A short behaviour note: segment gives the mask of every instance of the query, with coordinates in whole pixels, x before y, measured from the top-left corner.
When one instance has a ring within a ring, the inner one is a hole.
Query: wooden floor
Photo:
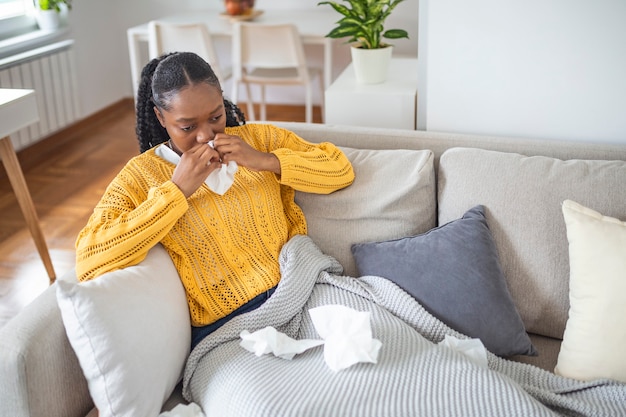
[[[107,185],[128,159],[138,153],[133,104],[132,100],[125,100],[55,135],[19,152],[18,157],[36,208],[57,277],[71,270],[74,264],[74,245],[77,233],[81,230]],[[49,284],[48,277],[36,249],[5,173],[3,166],[0,170],[0,327],[43,291]],[[267,110],[267,118],[271,121],[304,121],[304,106],[270,106]],[[314,107],[314,122],[321,123],[320,108]]]

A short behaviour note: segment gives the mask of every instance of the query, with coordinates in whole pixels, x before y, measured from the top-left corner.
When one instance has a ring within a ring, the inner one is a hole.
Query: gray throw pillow
[[[476,206],[465,213],[463,217],[419,235],[381,242],[374,242],[354,244],[351,248],[360,275],[371,275],[384,277],[392,281],[409,293],[431,313],[452,328],[472,338],[479,338],[488,350],[499,356],[528,355],[534,356],[538,353],[532,344],[510,294],[499,261],[497,251],[486,220],[483,206]]]

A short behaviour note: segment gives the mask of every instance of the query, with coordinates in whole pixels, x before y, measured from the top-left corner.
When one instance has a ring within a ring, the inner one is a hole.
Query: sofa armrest
[[[0,329],[0,415],[15,417],[84,417],[93,407],[86,381],[74,352],[68,341],[56,297],[56,284],[53,284],[16,316]],[[76,279],[64,277],[60,279]],[[73,271],[67,275],[74,275]]]

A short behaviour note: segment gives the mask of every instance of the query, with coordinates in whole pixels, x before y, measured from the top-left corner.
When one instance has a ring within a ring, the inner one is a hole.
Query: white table
[[[390,65],[387,81],[379,84],[361,84],[357,83],[353,67],[350,63],[325,92],[325,124],[353,125],[373,127],[395,128],[416,130],[417,82],[417,58],[392,58]]]
[[[11,140],[9,135],[39,120],[36,99],[34,90],[26,89],[0,89],[0,156],[7,172],[8,177],[37,248],[48,274],[51,284],[55,279],[55,274],[48,250],[39,222],[36,211]]]
[[[316,10],[272,10],[264,11],[261,15],[254,19],[254,22],[275,24],[280,23],[294,23],[298,28],[304,44],[323,45],[324,73],[324,85],[326,89],[332,83],[332,53],[333,39],[325,37],[334,27],[339,15],[331,8],[320,9]],[[173,15],[160,18],[159,20],[176,23],[204,22],[213,36],[230,38],[232,34],[232,24],[229,19],[222,15],[220,11],[197,11]],[[128,28],[127,33],[129,50],[132,82],[134,94],[136,94],[141,71],[147,62],[143,62],[140,52],[140,42],[148,42],[148,23]]]

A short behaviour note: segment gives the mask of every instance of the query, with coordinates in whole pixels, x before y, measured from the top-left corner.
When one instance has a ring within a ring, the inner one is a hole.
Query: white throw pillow
[[[81,283],[57,281],[57,298],[68,338],[88,382],[89,390],[100,417],[153,417],[158,415],[164,402],[171,394],[182,375],[185,362],[190,350],[191,326],[185,293],[178,274],[168,254],[161,245],[156,245],[140,264],[104,274],[96,279]]]
[[[568,319],[555,371],[559,375],[582,380],[590,380],[598,378],[609,378],[626,382],[626,328],[623,323],[626,312],[626,222],[607,216],[567,199],[562,206],[569,244],[570,268],[570,306]]]

